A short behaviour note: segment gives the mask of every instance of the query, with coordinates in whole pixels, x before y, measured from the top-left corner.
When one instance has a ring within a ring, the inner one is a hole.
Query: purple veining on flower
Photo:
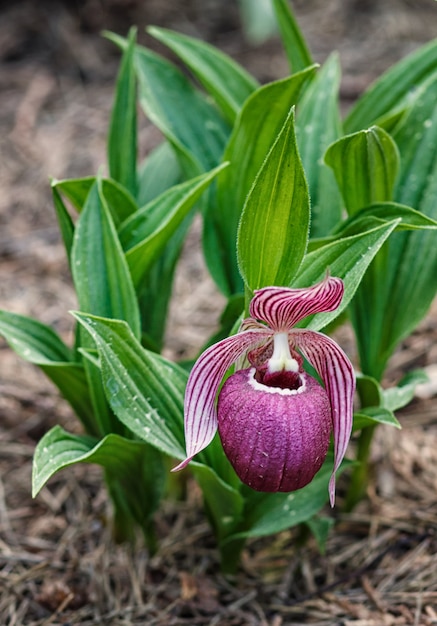
[[[333,311],[339,307],[345,289],[341,279],[329,276],[313,287],[298,289],[267,287],[256,291],[250,305],[250,317],[244,320],[238,334],[227,338],[208,348],[198,359],[188,380],[185,401],[185,430],[187,458],[174,469],[184,468],[193,457],[210,443],[218,429],[225,453],[242,481],[258,491],[293,491],[309,484],[324,462],[332,432],[334,443],[334,466],[329,485],[330,502],[333,507],[335,496],[335,474],[344,457],[351,434],[355,380],[353,368],[347,356],[334,341],[322,333],[295,327],[300,320],[315,313]],[[238,370],[225,381],[216,403],[217,391],[228,368],[243,356],[247,357],[250,367]],[[303,369],[303,357],[312,365],[323,383],[323,387]]]

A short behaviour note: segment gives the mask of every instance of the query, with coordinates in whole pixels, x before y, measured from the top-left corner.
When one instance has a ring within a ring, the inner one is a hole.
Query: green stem
[[[359,463],[353,469],[345,502],[345,510],[348,512],[352,511],[357,504],[365,495],[369,480],[370,468],[369,459],[372,440],[377,425],[373,425],[363,429],[360,434],[358,441],[358,445],[356,459]]]
[[[240,563],[241,553],[247,540],[243,538],[220,544],[219,548],[221,561],[221,569],[224,575],[232,576],[236,574],[239,563]]]

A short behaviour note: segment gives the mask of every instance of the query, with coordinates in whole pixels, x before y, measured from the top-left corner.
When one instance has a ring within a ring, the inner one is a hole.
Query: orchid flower
[[[344,289],[341,279],[327,276],[323,281],[310,288],[293,289],[280,287],[266,287],[255,292],[250,304],[250,317],[243,321],[240,332],[223,340],[208,348],[195,363],[187,384],[185,400],[185,430],[187,457],[175,470],[184,468],[193,457],[210,443],[218,429],[224,451],[240,479],[255,490],[270,492],[298,490],[311,481],[324,463],[332,432],[334,443],[334,466],[329,485],[330,503],[334,506],[335,492],[335,474],[345,454],[351,433],[355,383],[354,370],[347,356],[333,340],[320,332],[294,327],[300,320],[312,314],[336,310],[342,300]],[[218,390],[228,367],[245,357],[251,367],[238,370],[226,380],[216,400]],[[304,358],[311,364],[323,382],[323,386],[303,369]]]

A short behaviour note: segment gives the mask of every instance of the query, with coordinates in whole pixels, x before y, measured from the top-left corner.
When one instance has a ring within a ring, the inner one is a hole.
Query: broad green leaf
[[[122,321],[103,318],[76,312],[74,316],[92,337],[99,354],[102,379],[108,402],[120,421],[135,435],[168,455],[182,460],[185,456],[183,426],[183,403],[187,374],[175,364],[152,352],[145,350],[136,339],[128,325]]]
[[[175,52],[189,68],[215,100],[229,123],[233,124],[238,113],[247,97],[258,87],[257,81],[241,66],[228,56],[213,46],[198,39],[193,38],[163,28],[149,27],[148,32]]]
[[[138,191],[137,198],[138,206],[142,207],[147,204],[169,188],[179,183],[182,175],[177,158],[173,149],[167,141],[163,141],[145,158],[139,169],[138,176]]]
[[[407,230],[434,229],[437,227],[437,222],[420,212],[415,210],[410,207],[394,202],[381,202],[359,210],[350,217],[342,222],[334,231],[335,236],[350,234],[368,229],[368,224],[376,223],[376,220],[390,221],[398,218],[401,220],[395,230]]]
[[[292,282],[292,287],[306,287],[314,284],[323,279],[328,269],[332,276],[336,276],[343,279],[345,288],[343,300],[338,309],[329,313],[320,313],[307,319],[301,324],[313,330],[319,330],[335,319],[346,307],[354,295],[368,267],[380,248],[399,223],[399,218],[383,224],[362,233],[348,237],[340,238],[336,241],[328,243],[306,254],[299,271],[298,275]]]
[[[39,367],[56,386],[64,397],[70,404],[84,425],[91,433],[95,430],[93,414],[90,403],[90,398],[84,371],[82,366],[73,360],[73,353],[50,327],[28,317],[0,310],[0,332],[15,352],[23,359]]]
[[[166,321],[168,308],[172,292],[173,282],[176,267],[188,229],[192,222],[193,214],[191,211],[168,241],[164,249],[149,269],[145,278],[138,292],[138,298],[143,331],[142,344],[156,351],[160,352],[163,346]]]
[[[377,380],[372,377],[358,373],[356,376],[356,387],[360,402],[361,407],[377,407],[383,405],[383,389]]]
[[[374,126],[368,129],[343,137],[330,146],[325,155],[325,161],[333,170],[347,210],[350,216],[358,210],[371,204],[391,200],[393,196],[393,189],[399,168],[399,152],[397,146],[389,134],[381,128]]]
[[[71,350],[51,328],[40,322],[29,317],[1,310],[0,311],[0,334],[2,334],[16,353],[25,360],[39,365],[46,364],[50,364],[54,362],[64,362],[73,361],[73,355]]]
[[[123,224],[119,232],[121,244],[126,251],[126,257],[134,284],[138,286],[151,265],[158,257],[171,237],[205,190],[220,171],[228,165],[223,164],[209,172],[171,188],[163,193],[137,212]]]
[[[391,410],[380,406],[373,407],[368,407],[360,409],[357,413],[354,414],[353,429],[358,430],[371,426],[378,425],[388,425],[400,429],[401,425]]]
[[[244,537],[259,537],[279,532],[312,519],[328,501],[328,485],[332,470],[332,457],[328,457],[322,468],[316,475],[312,482],[302,489],[291,493],[273,493],[245,492],[246,498],[246,505],[243,515],[244,528],[229,537],[229,541]],[[344,469],[347,465],[345,461],[340,468]]]
[[[423,370],[414,370],[414,371],[407,373],[399,382],[396,386],[383,390],[383,406],[390,411],[395,411],[405,406],[413,399],[417,385],[428,381],[428,377]]]
[[[138,209],[134,199],[126,189],[114,180],[110,179],[101,179],[101,190],[108,206],[115,224],[117,225]],[[90,191],[97,178],[95,177],[86,177],[88,178],[53,181],[52,188],[62,192],[72,203],[79,213],[82,211]]]
[[[414,329],[426,313],[436,293],[437,285],[437,235],[432,229],[423,231],[395,233],[381,251],[366,276],[351,309],[352,319],[356,334],[362,370],[378,379],[382,377],[386,364],[397,344]],[[401,167],[393,198],[400,203],[407,204],[432,219],[437,220],[437,204],[435,200],[437,192],[437,75],[421,86],[413,104],[393,134],[401,155]],[[367,315],[369,298],[372,302],[372,316]]]
[[[337,54],[333,54],[328,59],[308,86],[303,95],[296,118],[296,135],[300,154],[308,183],[311,201],[311,237],[325,236],[340,220],[342,204],[340,194],[332,172],[323,161],[323,156],[328,146],[339,138],[341,133],[341,126],[339,108],[339,100],[340,68]]]
[[[135,292],[127,264],[102,192],[102,187],[99,180],[91,189],[76,227],[72,253],[72,269],[79,305],[82,311],[127,321],[136,336],[140,337],[140,321]]]
[[[63,241],[67,256],[68,262],[70,262],[71,252],[74,234],[74,225],[71,217],[56,187],[52,186],[52,192],[54,205]]]
[[[136,47],[135,63],[139,86],[140,103],[146,114],[174,147],[185,175],[191,177],[210,170],[219,163],[229,134],[229,127],[217,110],[206,98],[203,94],[194,87],[182,72],[166,60],[154,53],[142,47]]]
[[[128,45],[124,51],[119,72],[117,79],[109,129],[107,151],[110,176],[126,188],[135,198],[137,191],[136,163],[137,159],[137,130],[136,107],[136,87],[134,63],[134,58],[136,35],[136,29],[131,29],[128,39]]]
[[[347,116],[344,123],[345,131],[351,133],[368,127],[376,122],[382,116],[386,114],[393,108],[397,108],[409,98],[414,91],[436,71],[437,63],[437,38],[412,53],[390,68],[360,97]]]
[[[294,130],[294,111],[292,108],[285,122],[258,174],[244,206],[239,226],[237,243],[239,267],[246,284],[251,291],[270,285],[288,285],[295,275],[303,259],[307,245],[310,215],[308,188],[297,148]]]
[[[277,33],[277,25],[272,5],[271,0],[258,0],[255,2],[252,0],[239,0],[240,15],[242,23],[242,28],[245,38],[253,45],[259,45]]]
[[[32,485],[33,498],[54,474],[77,463],[93,463],[105,468],[107,475],[121,487],[131,515],[139,524],[144,524],[156,508],[162,491],[163,481],[162,467],[154,449],[144,442],[130,440],[115,434],[109,434],[100,441],[85,435],[72,435],[59,426],[55,426],[43,436],[36,448],[33,462]]]
[[[335,520],[332,518],[321,516],[316,515],[305,522],[308,527],[316,540],[318,548],[321,554],[325,554],[326,549],[326,545],[329,535],[330,530],[335,525]]]
[[[138,338],[141,332],[139,310],[134,288],[126,260],[102,191],[101,181],[97,180],[90,191],[75,229],[75,235],[72,250],[72,272],[80,308],[85,312],[127,321]],[[109,408],[102,385],[100,371],[91,361],[85,359],[84,366],[90,391],[95,418],[99,426],[99,434],[103,435],[113,431],[122,434],[121,426]],[[86,349],[92,346],[92,342],[86,333],[80,333],[81,346]]]
[[[211,467],[196,462],[192,462],[190,468],[202,491],[207,512],[209,516],[217,538],[220,542],[230,535],[240,522],[244,504],[244,500],[240,492],[235,488],[223,481],[214,471]]]
[[[297,102],[303,85],[317,68],[313,67],[292,77],[265,85],[252,94],[245,103],[238,117],[224,155],[223,159],[230,162],[230,166],[219,175],[217,182],[217,203],[209,207],[204,219],[204,251],[208,267],[220,290],[227,296],[241,292],[243,285],[238,268],[236,250],[237,229],[244,203],[265,158],[283,126],[292,106]]]
[[[309,49],[302,33],[293,14],[288,0],[273,0],[273,5],[277,19],[282,41],[290,67],[292,72],[297,72],[304,69],[313,63]]]
[[[62,193],[72,204],[79,212],[82,211],[84,205],[91,188],[96,180],[95,176],[89,176],[77,179],[65,179],[61,180],[53,179],[51,185],[53,190],[55,189]]]

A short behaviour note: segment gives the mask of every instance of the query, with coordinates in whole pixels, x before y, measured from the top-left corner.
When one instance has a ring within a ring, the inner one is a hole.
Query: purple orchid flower
[[[242,482],[256,490],[270,492],[297,490],[309,483],[322,466],[328,450],[331,432],[334,440],[334,466],[329,485],[330,503],[334,506],[335,492],[335,474],[344,456],[351,435],[355,378],[352,365],[342,349],[331,339],[322,333],[294,327],[300,320],[312,314],[336,310],[342,300],[344,289],[341,279],[327,276],[323,281],[310,288],[294,289],[279,287],[267,287],[256,291],[250,305],[250,318],[244,320],[239,333],[227,338],[208,348],[195,363],[187,384],[185,400],[185,429],[187,458],[174,469],[184,468],[195,455],[209,444],[218,430],[225,453]],[[226,380],[216,401],[217,392],[228,367],[246,357],[251,367],[238,370]],[[324,387],[304,370],[303,357],[312,365],[323,382]]]

